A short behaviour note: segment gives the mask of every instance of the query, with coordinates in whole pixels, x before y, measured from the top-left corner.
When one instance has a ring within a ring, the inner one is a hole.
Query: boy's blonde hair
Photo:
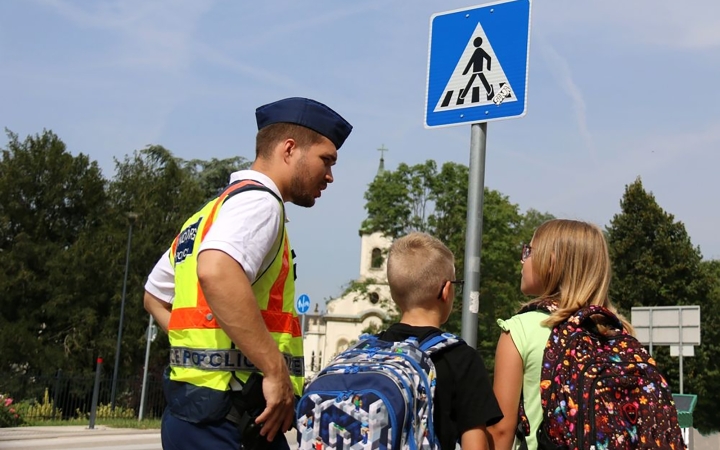
[[[539,278],[542,288],[541,299],[553,299],[559,308],[545,321],[546,325],[553,326],[563,321],[582,307],[590,305],[597,305],[605,307],[617,314],[616,310],[608,297],[611,278],[611,264],[606,239],[601,229],[596,225],[580,221],[561,219],[554,219],[544,223],[537,228],[533,237],[530,262],[533,272]],[[626,329],[632,333],[632,327],[622,316],[618,315]]]
[[[387,276],[391,294],[393,300],[402,311],[415,307],[420,306],[429,301],[435,302],[444,282],[453,281],[455,272],[454,265],[454,254],[438,239],[425,233],[413,232],[394,241],[390,248],[387,265]]]

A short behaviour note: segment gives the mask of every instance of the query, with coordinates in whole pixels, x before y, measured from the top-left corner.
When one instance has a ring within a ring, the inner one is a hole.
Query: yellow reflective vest
[[[186,221],[171,247],[170,256],[175,275],[175,295],[168,330],[171,349],[170,366],[170,379],[220,391],[229,390],[232,376],[244,383],[252,372],[257,370],[252,363],[243,356],[215,319],[200,286],[197,275],[197,257],[201,243],[212,226],[224,202],[231,196],[250,190],[264,190],[278,196],[268,188],[254,180],[242,180],[232,184],[221,194]],[[251,285],[266,326],[287,361],[296,395],[301,395],[304,381],[303,345],[299,320],[294,307],[294,288],[295,270],[284,218],[284,203],[278,198],[283,209],[277,254],[271,264]]]

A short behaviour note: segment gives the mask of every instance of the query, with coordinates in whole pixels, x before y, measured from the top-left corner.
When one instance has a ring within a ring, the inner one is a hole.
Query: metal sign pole
[[[653,354],[653,312],[652,308],[649,312],[649,335],[650,339],[649,344],[649,351],[651,357]]]
[[[464,270],[464,288],[462,312],[462,337],[471,347],[477,347],[477,341],[480,280],[487,122],[524,116],[527,109],[531,0],[500,0],[487,4],[433,14],[430,20],[430,33],[424,127],[429,128],[471,124],[471,143]]]
[[[141,401],[140,403],[138,420],[142,421],[144,417],[144,412],[146,397],[146,390],[148,374],[148,369],[149,359],[151,344],[154,339],[152,335],[154,318],[151,314],[149,317],[149,323],[146,335],[146,349],[144,366],[143,373],[141,393]]]
[[[471,347],[476,348],[477,344],[478,313],[479,307],[479,293],[483,220],[484,184],[486,148],[487,123],[477,123],[471,125],[471,141],[469,175],[467,225],[464,267],[464,282],[462,316],[462,337]]]
[[[683,344],[683,310],[681,306],[678,312],[679,316],[679,378],[679,382],[680,394],[684,394],[683,375],[683,357],[684,353]]]

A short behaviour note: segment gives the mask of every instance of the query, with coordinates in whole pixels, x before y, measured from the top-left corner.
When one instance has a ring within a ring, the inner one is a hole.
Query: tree
[[[425,163],[412,166],[401,163],[395,171],[386,171],[376,177],[365,194],[368,217],[361,225],[361,232],[369,234],[378,230],[393,239],[413,231],[427,231],[431,204],[434,199],[435,181],[437,174],[437,167],[435,161],[429,160]]]
[[[621,203],[621,213],[614,216],[607,230],[611,256],[618,279],[612,286],[611,293],[615,303],[628,313],[632,306],[657,306],[693,304],[698,297],[706,297],[709,287],[705,279],[701,276],[700,265],[702,258],[699,248],[693,246],[682,222],[674,222],[674,216],[664,211],[657,203],[653,195],[645,191],[639,178],[627,187]]]
[[[49,131],[22,140],[8,130],[8,146],[0,151],[0,255],[4,261],[0,275],[0,371],[10,380],[23,373],[35,375],[52,374],[58,369],[78,374],[93,371],[98,355],[111,362],[115,351],[120,314],[130,215],[138,218],[133,222],[121,354],[121,376],[140,373],[144,358],[147,315],[142,305],[144,283],[152,267],[168,248],[185,220],[229,182],[229,173],[249,166],[244,157],[183,161],[161,146],[149,146],[117,162],[114,177],[110,182],[103,178],[97,164],[82,154],[73,156],[57,135]],[[150,363],[159,373],[166,364],[166,352],[153,352],[157,359]],[[167,339],[160,339],[153,345],[167,348]]]
[[[97,165],[84,155],[72,156],[58,136],[46,130],[41,134],[28,137],[22,142],[15,133],[7,131],[8,143],[0,161],[0,249],[3,259],[3,276],[0,280],[0,347],[3,355],[0,370],[14,372],[50,370],[63,366],[70,341],[78,325],[73,313],[77,310],[78,304],[66,304],[62,299],[65,286],[56,282],[62,274],[76,270],[75,259],[69,256],[76,254],[76,247],[83,236],[91,234],[101,226],[106,201],[105,182]]]
[[[249,168],[251,163],[241,155],[236,157],[221,159],[213,158],[207,161],[198,159],[186,161],[178,159],[179,165],[189,171],[193,178],[197,180],[208,199],[217,195],[220,190],[227,186],[231,174],[236,171]]]
[[[685,391],[698,394],[698,403],[695,413],[695,427],[704,432],[719,429],[720,417],[715,406],[720,399],[717,393],[720,351],[717,345],[720,314],[717,305],[717,286],[713,292],[712,272],[717,269],[717,265],[703,263],[699,248],[693,246],[683,224],[661,208],[652,194],[646,191],[639,179],[627,186],[621,202],[621,212],[613,217],[607,229],[607,234],[614,276],[610,291],[612,300],[629,317],[630,309],[634,306],[701,305],[702,345],[696,349],[696,356],[685,360],[684,371]],[[675,390],[679,391],[679,377],[677,359],[669,357],[668,347],[657,347],[653,355]]]
[[[97,164],[84,155],[72,156],[58,137],[50,131],[22,140],[8,130],[8,146],[2,150],[0,165],[0,253],[3,258],[3,270],[0,274],[0,347],[3,355],[0,371],[53,373],[57,369],[75,373],[94,370],[95,359],[102,355],[108,362],[115,353],[121,305],[130,215],[138,218],[133,221],[121,356],[123,375],[138,373],[143,364],[147,318],[142,303],[145,279],[155,263],[169,246],[185,219],[227,183],[231,172],[248,166],[248,162],[241,158],[183,161],[161,146],[149,146],[117,162],[114,177],[109,183],[103,178]],[[167,347],[167,340],[160,339],[158,344]],[[157,366],[165,365],[165,357]]]
[[[109,288],[111,305],[104,328],[96,332],[103,336],[100,351],[105,355],[114,355],[122,298],[122,286],[128,230],[128,212],[137,216],[133,226],[122,345],[120,370],[126,373],[138,373],[142,367],[145,348],[144,339],[149,317],[143,307],[144,284],[154,265],[169,247],[185,220],[208,200],[209,185],[201,186],[202,173],[187,168],[185,163],[163,147],[155,145],[136,152],[120,161],[116,161],[115,175],[109,185],[109,209],[111,218],[104,238],[111,253],[107,270],[115,275]],[[159,339],[156,344],[167,349],[167,339]],[[192,166],[202,166],[202,162],[195,161]]]
[[[464,254],[467,217],[468,167],[460,164],[448,162],[438,171],[434,160],[413,166],[401,163],[396,170],[384,172],[371,183],[365,195],[368,218],[362,223],[361,232],[368,233],[378,231],[394,239],[413,231],[423,231],[434,235],[446,244],[456,257],[456,272],[461,279],[464,269]],[[496,191],[485,188],[484,197],[483,228],[478,339],[478,346],[491,367],[495,347],[500,331],[494,321],[500,317],[508,317],[513,314],[524,299],[519,289],[520,269],[519,255],[522,242],[529,242],[535,227],[552,216],[531,210],[525,215],[521,214],[517,205],[511,203],[507,197]],[[454,311],[445,327],[450,331],[460,334],[462,302],[459,297],[454,306]]]
[[[174,157],[170,151],[159,145],[151,145],[126,157],[121,161],[116,161],[115,175],[109,185],[109,210],[113,220],[108,222],[109,227],[104,238],[112,252],[111,260],[114,264],[108,270],[114,273],[110,289],[112,307],[108,314],[107,327],[96,332],[104,336],[101,351],[107,355],[114,354],[121,305],[122,275],[124,268],[129,212],[137,216],[133,226],[122,348],[121,368],[127,375],[141,372],[145,349],[145,332],[149,318],[142,305],[145,282],[154,265],[169,247],[186,219],[227,185],[231,173],[248,167],[250,163],[241,157],[205,160],[195,159],[187,161]],[[159,373],[167,363],[167,351],[157,351],[158,359],[151,362],[152,369]],[[167,338],[160,338],[153,344],[163,349],[169,348]]]
[[[688,368],[685,379],[690,380],[689,387],[693,388],[692,392],[698,396],[698,402],[694,416],[694,426],[704,433],[714,432],[720,430],[720,415],[716,407],[720,402],[720,392],[718,388],[720,382],[720,260],[702,261],[701,267],[710,280],[711,289],[706,301],[701,304],[701,336],[702,344],[696,354]]]

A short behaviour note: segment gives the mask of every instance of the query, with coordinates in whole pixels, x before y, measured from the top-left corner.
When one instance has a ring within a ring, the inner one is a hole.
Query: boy
[[[462,282],[455,279],[454,256],[444,244],[432,236],[422,233],[411,233],[395,241],[390,248],[387,266],[388,281],[392,298],[402,314],[400,322],[393,325],[379,335],[380,339],[388,341],[401,341],[414,336],[420,341],[430,334],[438,332],[439,327],[446,322],[452,310],[455,292],[454,285]],[[436,367],[437,377],[434,400],[434,420],[435,432],[442,450],[454,450],[458,441],[463,450],[484,450],[488,448],[485,428],[499,421],[503,416],[492,390],[483,361],[474,349],[464,343],[436,353],[432,358]]]

